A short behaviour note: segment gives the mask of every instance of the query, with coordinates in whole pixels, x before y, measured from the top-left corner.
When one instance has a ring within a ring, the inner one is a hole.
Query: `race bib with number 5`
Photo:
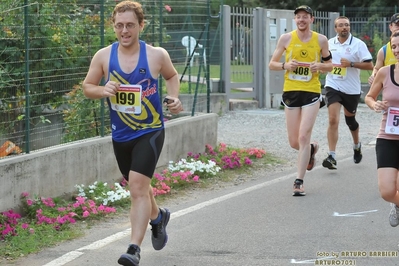
[[[387,118],[386,122],[385,133],[399,135],[399,108],[393,107],[389,107],[387,113]]]
[[[110,96],[111,108],[114,110],[119,112],[137,114],[141,114],[142,105],[141,101],[142,89],[142,85],[131,85],[121,84],[118,91],[115,96],[111,97]]]

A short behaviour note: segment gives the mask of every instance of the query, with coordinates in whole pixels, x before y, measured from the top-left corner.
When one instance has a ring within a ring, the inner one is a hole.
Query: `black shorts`
[[[380,168],[394,168],[399,169],[399,140],[389,140],[385,139],[377,138],[375,147],[377,160],[377,169]]]
[[[113,147],[117,162],[120,170],[125,179],[128,180],[129,172],[134,171],[144,175],[150,178],[153,176],[164,142],[164,138],[165,134],[164,129],[146,134],[140,137],[127,142],[115,142],[113,139]]]
[[[353,95],[347,94],[344,93],[336,90],[330,87],[325,87],[326,94],[325,95],[326,99],[327,107],[331,104],[338,102],[349,112],[353,114],[355,114],[357,109],[360,98],[360,94]]]
[[[300,91],[291,91],[287,92],[283,92],[281,104],[284,106],[289,108],[294,107],[302,107],[312,105],[314,104],[322,101],[322,96],[320,93],[316,93]]]

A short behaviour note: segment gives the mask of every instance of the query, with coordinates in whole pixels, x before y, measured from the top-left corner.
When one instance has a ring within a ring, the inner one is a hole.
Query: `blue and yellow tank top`
[[[384,58],[384,66],[391,65],[391,64],[395,64],[397,61],[392,51],[392,49],[389,41],[387,44],[383,46]]]
[[[109,64],[109,80],[117,82],[121,84],[116,96],[107,98],[107,102],[109,107],[110,112],[112,135],[113,140],[120,142],[125,142],[139,137],[147,133],[162,129],[164,128],[162,108],[158,88],[158,79],[154,79],[151,75],[147,60],[146,45],[144,41],[140,41],[140,53],[137,66],[131,73],[125,73],[121,70],[118,59],[118,52],[119,42],[112,43]]]
[[[312,73],[310,70],[310,63],[315,62],[321,62],[321,48],[319,44],[318,37],[318,33],[312,31],[312,35],[311,40],[305,43],[300,40],[297,34],[296,30],[291,32],[291,41],[289,45],[286,50],[285,58],[285,62],[295,59],[299,62],[299,66],[293,71],[286,71],[285,75],[285,79],[283,91],[285,92],[292,91],[304,91],[308,92],[321,93],[321,85],[319,79],[319,73]]]

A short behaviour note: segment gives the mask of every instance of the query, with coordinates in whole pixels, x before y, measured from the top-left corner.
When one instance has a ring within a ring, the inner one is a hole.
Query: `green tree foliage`
[[[64,126],[65,130],[63,140],[64,143],[85,139],[92,137],[101,135],[101,101],[88,99],[84,96],[81,84],[74,86],[73,90],[68,93],[68,99],[67,101],[69,108],[63,111],[64,119]],[[104,135],[110,134],[109,117],[108,109],[105,109],[106,115],[103,117],[108,118],[104,121],[105,125]]]
[[[398,3],[392,3],[392,1],[386,0],[375,0],[371,1],[367,0],[361,0],[347,1],[343,0],[331,1],[321,1],[311,0],[299,1],[289,0],[285,1],[275,0],[225,0],[222,2],[226,5],[244,7],[264,7],[272,9],[294,9],[300,5],[309,5],[313,10],[323,11],[338,12],[342,11],[343,7],[349,8],[354,7],[358,8],[365,7],[377,8],[386,7],[392,7],[392,10],[385,8],[385,12],[387,12],[391,15],[398,11],[393,6],[393,4],[398,5]]]
[[[23,6],[24,1],[2,0],[0,4],[0,20],[1,24],[0,41],[0,138],[2,134],[8,135],[23,130],[24,121],[16,119],[30,106],[29,117],[25,115],[25,119],[32,120],[40,116],[44,109],[54,110],[61,105],[65,104],[65,95],[72,90],[75,85],[80,83],[89,66],[91,58],[96,51],[102,47],[101,35],[105,35],[104,45],[111,43],[115,38],[108,16],[105,20],[104,30],[103,31],[99,5],[92,1],[70,0],[66,1],[52,0],[42,0]],[[115,3],[112,3],[104,13],[110,14]],[[29,50],[25,50],[27,41]],[[28,15],[24,16],[26,8]]]

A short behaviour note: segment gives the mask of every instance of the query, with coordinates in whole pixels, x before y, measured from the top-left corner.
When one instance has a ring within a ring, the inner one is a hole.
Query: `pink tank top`
[[[379,71],[385,71],[385,80],[383,81],[382,100],[387,101],[389,106],[394,107],[399,107],[399,83],[395,82],[394,76],[395,64],[386,67],[382,67]],[[381,125],[377,138],[387,139],[392,140],[399,140],[399,135],[385,133],[385,129],[387,118],[387,112],[382,115]]]

